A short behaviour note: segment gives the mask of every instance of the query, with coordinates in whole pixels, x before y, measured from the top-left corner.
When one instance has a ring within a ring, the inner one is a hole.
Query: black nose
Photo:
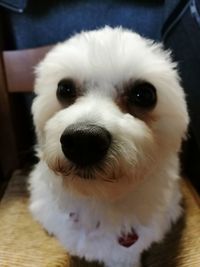
[[[102,160],[106,154],[111,143],[111,136],[109,132],[104,128],[93,124],[77,123],[78,124],[73,124],[67,127],[61,136],[60,140],[63,152],[66,157],[71,161],[77,165],[83,167],[91,165],[96,163]]]

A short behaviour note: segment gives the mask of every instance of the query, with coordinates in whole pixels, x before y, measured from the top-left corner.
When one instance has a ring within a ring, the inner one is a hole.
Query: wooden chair
[[[0,177],[0,191],[1,193],[8,178],[15,169],[20,167],[22,163],[20,155],[23,145],[24,139],[28,137],[25,136],[26,131],[25,126],[26,124],[25,117],[22,111],[22,107],[20,107],[16,96],[20,93],[30,93],[33,89],[34,71],[34,67],[44,56],[51,46],[47,46],[39,48],[14,51],[5,51],[0,53],[0,129]],[[21,117],[16,116],[20,113]]]

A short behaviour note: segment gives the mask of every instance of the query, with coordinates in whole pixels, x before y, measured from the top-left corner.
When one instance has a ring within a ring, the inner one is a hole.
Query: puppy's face
[[[124,196],[137,185],[139,181],[151,175],[165,164],[166,160],[179,151],[181,142],[187,127],[188,119],[183,91],[179,84],[178,77],[175,70],[175,66],[171,61],[168,53],[163,51],[161,47],[131,32],[120,28],[112,29],[107,27],[101,30],[82,33],[55,47],[38,66],[35,90],[37,96],[32,107],[38,140],[41,159],[45,161],[52,170],[63,178],[64,186],[80,194],[93,195],[97,197],[113,199]]]

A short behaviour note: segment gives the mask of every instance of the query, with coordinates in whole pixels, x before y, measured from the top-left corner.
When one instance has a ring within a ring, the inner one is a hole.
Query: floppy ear
[[[32,110],[33,120],[36,132],[38,143],[41,144],[43,143],[44,134],[44,130],[46,123],[55,113],[61,109],[61,107],[59,103],[56,98],[55,91],[49,90],[50,91],[37,95],[35,98],[32,105]]]
[[[47,103],[45,102],[44,95],[43,98],[40,94],[40,81],[39,83],[40,77],[40,71],[42,68],[42,64],[43,60],[37,64],[34,69],[35,78],[34,85],[34,91],[36,96],[33,101],[31,109],[33,120],[34,125],[37,138],[37,142],[40,144],[42,143],[43,131],[45,117],[44,114],[45,109],[46,111],[48,110],[46,105]]]
[[[36,67],[35,70],[35,77],[34,91],[36,95],[32,105],[32,110],[33,120],[35,128],[38,141],[39,144],[41,144],[43,140],[44,134],[44,128],[47,120],[51,118],[55,113],[61,109],[61,106],[56,97],[56,88],[54,77],[49,70],[49,65],[47,64],[46,63],[44,58]]]
[[[43,115],[44,115],[42,111],[44,109],[45,111],[45,103],[41,97],[37,96],[36,97],[33,102],[32,107],[33,122],[34,122],[35,129],[38,143],[40,144],[42,143],[43,131],[44,123],[44,119]]]

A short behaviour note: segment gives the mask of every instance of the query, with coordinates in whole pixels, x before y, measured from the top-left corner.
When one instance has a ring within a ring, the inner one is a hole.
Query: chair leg
[[[0,177],[0,191],[1,193],[2,184],[8,179],[12,172],[18,165],[19,163],[17,155],[17,148],[15,134],[13,125],[12,120],[11,108],[10,104],[9,95],[7,90],[6,81],[2,56],[1,52],[0,55],[0,172],[3,177]]]

